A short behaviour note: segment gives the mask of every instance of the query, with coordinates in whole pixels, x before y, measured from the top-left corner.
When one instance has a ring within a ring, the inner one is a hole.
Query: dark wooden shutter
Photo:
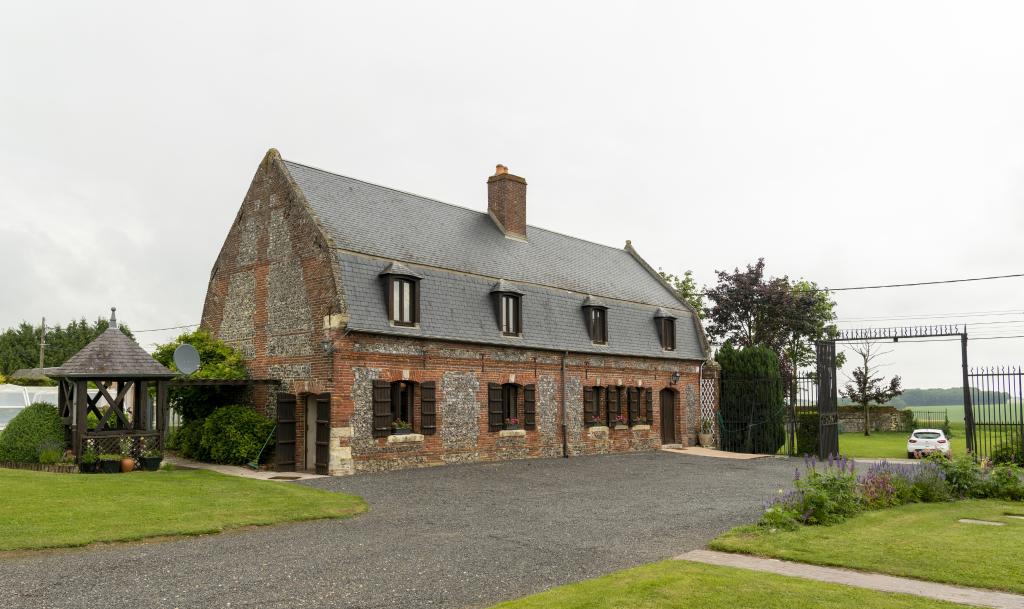
[[[597,417],[596,406],[596,399],[595,401],[596,392],[594,387],[584,387],[584,425],[587,426],[593,425],[593,420],[596,415]]]
[[[648,424],[652,423],[653,419],[653,392],[651,388],[647,388],[644,392],[644,411],[642,416],[645,418]]]
[[[277,393],[277,423],[275,455],[275,471],[295,471],[296,465],[296,398],[293,394],[285,393]]]
[[[392,407],[391,400],[392,398],[391,383],[384,380],[373,380],[373,414],[372,433],[373,437],[385,437],[391,434],[392,416]]]
[[[524,386],[524,427],[527,429],[536,429],[536,386],[532,384]]]
[[[490,432],[500,431],[503,427],[504,417],[502,397],[502,388],[501,384],[495,383],[488,383],[488,427]]]
[[[331,418],[331,396],[328,392],[317,396],[316,402],[315,451],[315,472],[320,475],[328,475],[329,470],[330,452]]]
[[[608,386],[606,389],[606,398],[607,418],[609,425],[615,425],[614,418],[620,414],[620,410],[618,388],[615,386]]]
[[[627,391],[628,413],[628,420],[630,425],[636,424],[640,414],[639,388],[630,387]]]
[[[436,397],[435,382],[425,382],[420,385],[420,401],[421,423],[420,433],[427,435],[432,435],[436,433]]]

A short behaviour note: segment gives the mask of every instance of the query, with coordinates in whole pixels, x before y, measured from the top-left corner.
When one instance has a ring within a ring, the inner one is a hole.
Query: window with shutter
[[[372,404],[373,408],[372,437],[385,437],[391,434],[392,416],[392,394],[391,383],[385,380],[373,380],[373,387]]]
[[[609,425],[613,426],[624,421],[619,421],[619,417],[621,416],[619,388],[615,386],[608,386],[606,389],[606,398],[607,420]]]
[[[639,400],[639,390],[634,387],[629,387],[627,391],[628,417],[630,425],[636,425],[640,417]]]
[[[425,382],[420,385],[420,433],[427,435],[434,435],[436,432],[436,391],[434,381]]]
[[[502,385],[497,383],[488,383],[488,427],[489,431],[494,432],[500,431],[503,427],[504,416],[503,405],[503,396]]]
[[[535,429],[536,425],[536,388],[533,384],[524,386],[523,393],[524,397],[523,414],[523,424],[525,429]]]
[[[414,405],[415,383],[407,381],[397,381],[391,384],[391,407],[392,425],[399,421],[408,424],[409,429],[415,429],[415,416]]]
[[[598,423],[594,420],[598,418],[596,407],[596,389],[593,387],[584,387],[583,396],[583,406],[584,426],[592,426]]]

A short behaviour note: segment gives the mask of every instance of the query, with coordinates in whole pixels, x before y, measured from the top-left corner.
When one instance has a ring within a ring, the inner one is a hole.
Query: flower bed
[[[859,512],[919,502],[937,502],[968,498],[987,498],[1024,500],[1024,470],[1013,464],[994,465],[989,461],[976,462],[969,454],[951,460],[936,456],[917,464],[897,464],[881,461],[858,475],[853,460],[843,458],[831,459],[821,465],[813,458],[806,458],[804,472],[796,470],[793,490],[781,493],[765,503],[765,510],[757,525],[769,529],[791,530],[803,525],[827,525],[836,524]]]
[[[11,462],[0,462],[0,468],[47,472],[56,473],[78,473],[78,466],[75,464],[49,464],[33,463]]]

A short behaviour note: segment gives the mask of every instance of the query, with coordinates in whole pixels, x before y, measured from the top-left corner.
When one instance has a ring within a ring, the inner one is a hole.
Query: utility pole
[[[40,373],[44,366],[45,342],[45,336],[46,330],[45,317],[43,317],[42,320],[40,341],[39,350],[39,365]]]

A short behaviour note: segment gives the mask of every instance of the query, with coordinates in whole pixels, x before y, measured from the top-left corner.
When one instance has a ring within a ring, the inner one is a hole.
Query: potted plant
[[[617,429],[623,429],[627,428],[627,423],[625,418],[621,415],[616,415],[612,420],[612,425]]]
[[[600,416],[596,415],[594,415],[591,420],[590,422],[592,426],[598,426],[602,425],[603,422]]]
[[[99,469],[100,473],[110,474],[111,473],[119,473],[121,470],[121,465],[122,455],[118,454],[107,453],[98,455],[99,463]]]
[[[122,472],[125,473],[133,471],[135,467],[135,460],[131,455],[133,447],[133,440],[129,437],[123,437],[119,442],[121,457],[120,463]]]
[[[158,471],[160,467],[163,458],[162,451],[154,448],[150,448],[143,451],[140,456],[139,463],[142,470],[147,471]]]
[[[411,424],[403,420],[400,419],[393,422],[393,435],[407,435],[412,433],[412,428]]]
[[[701,422],[700,428],[698,435],[699,444],[704,447],[713,447],[714,442],[713,440],[714,426],[712,421],[706,419]]]
[[[85,473],[90,474],[99,472],[100,463],[99,456],[91,443],[83,450],[78,462],[80,473]]]
[[[503,427],[507,430],[517,430],[521,429],[520,423],[518,419],[513,417],[514,418],[509,418],[505,420],[505,427]]]

